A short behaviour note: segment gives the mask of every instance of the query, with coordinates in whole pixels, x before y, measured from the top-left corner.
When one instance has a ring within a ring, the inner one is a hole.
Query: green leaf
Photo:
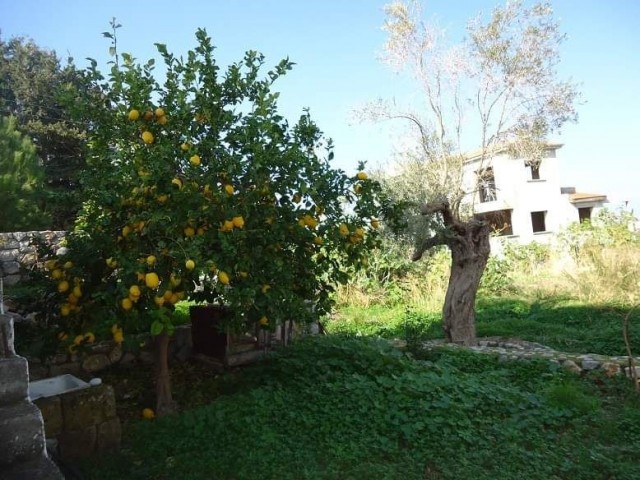
[[[161,334],[164,330],[165,328],[164,324],[160,321],[156,320],[157,321],[152,322],[150,330],[152,335],[156,336]]]

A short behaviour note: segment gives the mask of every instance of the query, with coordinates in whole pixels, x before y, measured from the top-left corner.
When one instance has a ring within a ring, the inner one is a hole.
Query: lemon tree
[[[74,338],[87,332],[126,344],[130,333],[147,330],[156,336],[159,357],[157,413],[161,415],[172,407],[165,353],[171,331],[174,304],[184,299],[226,304],[234,314],[226,328],[241,329],[252,323],[269,330],[287,320],[307,321],[330,310],[333,285],[347,281],[349,270],[366,263],[366,252],[376,244],[378,219],[394,209],[381,195],[380,186],[362,171],[349,174],[331,167],[332,146],[305,110],[293,125],[277,112],[278,92],[272,91],[273,84],[293,66],[287,59],[264,73],[264,56],[249,50],[242,60],[223,70],[214,60],[214,46],[204,30],[196,32],[197,46],[182,59],[170,54],[164,45],[157,44],[166,72],[163,84],[156,80],[153,60],[141,65],[131,55],[122,54],[106,75],[99,71],[94,61],[86,73],[92,86],[89,95],[73,99],[78,117],[88,126],[87,164],[84,180],[88,197],[68,240],[67,253],[46,263],[58,296],[58,322],[62,346],[74,351],[95,337]]]

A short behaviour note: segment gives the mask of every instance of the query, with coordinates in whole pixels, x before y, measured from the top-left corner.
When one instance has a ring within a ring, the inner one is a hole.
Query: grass
[[[225,388],[214,392],[215,401],[171,417],[127,424],[124,449],[116,456],[93,459],[82,467],[87,479],[319,479],[541,479],[640,479],[637,453],[640,449],[640,402],[626,379],[579,378],[543,361],[502,363],[491,357],[459,351],[440,350],[436,352],[413,350],[409,356],[379,339],[338,335],[306,339],[259,365],[244,370],[223,381]]]
[[[558,350],[575,353],[595,353],[605,355],[626,355],[622,334],[622,319],[627,310],[615,305],[596,305],[559,298],[536,299],[508,298],[481,298],[477,304],[477,334],[482,337],[493,336],[515,338],[542,343]],[[439,338],[443,337],[440,312],[392,307],[375,306],[368,309],[357,307],[346,307],[339,310],[326,324],[328,332],[355,335],[374,335],[389,338],[403,338],[411,340]],[[631,316],[631,335],[632,351],[640,353],[640,311]]]

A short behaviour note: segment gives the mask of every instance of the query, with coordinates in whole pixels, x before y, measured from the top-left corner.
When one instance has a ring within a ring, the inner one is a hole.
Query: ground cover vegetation
[[[257,366],[207,380],[199,371],[198,382],[183,391],[195,407],[176,416],[127,423],[124,447],[117,456],[91,460],[81,468],[86,479],[254,479],[358,479],[362,478],[453,479],[633,479],[640,474],[635,456],[640,445],[640,404],[627,379],[602,377],[580,378],[546,361],[503,363],[489,356],[446,350],[431,353],[418,348],[404,353],[381,339],[334,335],[304,339]],[[205,400],[198,393],[208,392]]]

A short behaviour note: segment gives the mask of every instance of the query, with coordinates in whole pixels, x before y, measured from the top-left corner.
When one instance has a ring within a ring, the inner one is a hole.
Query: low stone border
[[[629,367],[629,356],[608,356],[590,353],[580,354],[560,352],[539,343],[516,340],[508,340],[491,338],[479,339],[477,346],[467,347],[446,343],[442,340],[435,340],[422,343],[425,348],[430,349],[446,347],[451,348],[463,348],[480,353],[497,355],[500,361],[513,361],[535,359],[545,359],[558,364],[570,371],[579,374],[600,370],[608,376],[623,374],[632,379],[632,373]],[[635,367],[637,376],[640,377],[640,366]],[[640,358],[634,357],[636,366],[640,363]]]

